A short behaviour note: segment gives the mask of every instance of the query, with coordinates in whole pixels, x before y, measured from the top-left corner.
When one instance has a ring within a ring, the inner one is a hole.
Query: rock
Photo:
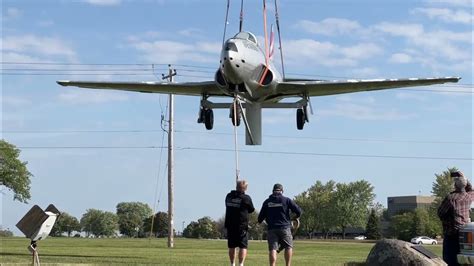
[[[371,250],[367,258],[366,263],[367,266],[374,266],[378,265],[391,266],[391,265],[396,266],[406,265],[413,266],[422,266],[447,265],[442,259],[436,256],[436,258],[431,258],[412,248],[413,244],[404,241],[392,239],[386,239],[378,241]]]

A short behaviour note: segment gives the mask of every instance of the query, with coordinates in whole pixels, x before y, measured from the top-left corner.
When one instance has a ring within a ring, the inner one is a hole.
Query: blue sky
[[[11,192],[3,190],[1,226],[21,235],[14,225],[35,203],[44,208],[50,203],[79,218],[89,207],[115,212],[115,206],[122,201],[144,201],[153,207],[156,194],[159,200],[156,211],[167,211],[165,150],[160,164],[160,149],[144,148],[161,145],[160,117],[166,106],[167,96],[114,91],[99,91],[57,86],[55,80],[157,80],[165,70],[164,64],[174,64],[178,70],[177,82],[210,80],[218,64],[225,14],[225,1],[197,0],[94,0],[82,1],[48,0],[44,1],[6,0],[2,2],[2,138],[22,148],[21,157],[34,175],[32,179],[32,198],[28,204],[13,202]],[[265,110],[263,114],[263,145],[258,147],[244,146],[243,128],[239,128],[239,148],[246,151],[240,153],[241,176],[249,181],[249,193],[259,208],[275,182],[284,184],[286,195],[292,197],[302,192],[318,180],[344,182],[366,179],[374,185],[377,201],[385,205],[387,196],[429,194],[435,174],[455,165],[472,177],[473,101],[472,87],[473,53],[472,4],[470,0],[376,1],[337,1],[281,0],[279,7],[287,76],[326,79],[461,76],[460,85],[446,85],[312,98],[315,113],[303,131],[296,131],[295,110]],[[203,216],[219,218],[225,213],[223,198],[234,185],[234,152],[205,150],[217,148],[233,150],[233,130],[226,110],[216,110],[214,131],[206,131],[203,125],[196,122],[200,98],[180,96],[176,98],[175,171],[175,222],[178,232],[186,224]],[[260,1],[245,1],[245,28],[263,39],[262,6]],[[238,30],[239,1],[232,1],[227,38]],[[140,65],[106,66],[102,64],[144,64]],[[130,148],[101,149],[96,147],[136,147]],[[152,75],[152,63],[158,71]],[[272,7],[268,18],[273,18]]]

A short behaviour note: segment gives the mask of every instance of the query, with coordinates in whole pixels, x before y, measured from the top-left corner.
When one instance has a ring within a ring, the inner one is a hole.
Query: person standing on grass
[[[291,231],[291,223],[290,212],[296,215],[294,219],[298,219],[301,216],[302,212],[301,208],[291,199],[283,196],[283,186],[277,183],[273,187],[273,193],[264,202],[258,217],[258,222],[261,223],[265,220],[267,224],[268,231],[267,232],[267,237],[269,252],[269,261],[271,266],[276,265],[277,253],[281,249],[285,249],[285,261],[287,266],[291,265],[292,252],[293,248],[293,239]]]
[[[446,196],[438,209],[438,214],[443,226],[443,259],[449,266],[456,265],[460,265],[457,261],[457,255],[460,251],[459,236],[459,230],[470,221],[470,206],[472,202],[473,192],[470,184],[464,176],[462,172],[458,171],[456,172],[452,172],[450,176],[454,178],[455,191]]]
[[[235,258],[236,248],[239,247],[238,259],[239,257],[239,265],[243,266],[247,254],[248,240],[248,214],[254,212],[255,210],[250,196],[245,194],[248,186],[247,182],[244,180],[239,180],[236,185],[236,189],[227,194],[225,201],[226,208],[225,221],[225,227],[227,230],[228,248],[228,252],[231,266],[235,266]]]

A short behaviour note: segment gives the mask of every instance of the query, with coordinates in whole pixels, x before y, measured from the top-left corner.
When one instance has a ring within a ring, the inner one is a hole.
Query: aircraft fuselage
[[[260,48],[254,35],[248,32],[241,32],[226,41],[222,49],[220,59],[220,65],[219,69],[227,83],[227,88],[230,92],[234,92],[237,84],[239,93],[247,102],[262,102],[266,100],[266,97],[273,94],[276,87],[277,82],[282,80],[281,74],[276,69],[270,59],[268,59],[268,70],[266,70],[267,66],[265,52]]]

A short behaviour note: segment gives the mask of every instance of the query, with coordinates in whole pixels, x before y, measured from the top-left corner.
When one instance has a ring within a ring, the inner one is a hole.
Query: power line
[[[65,66],[95,66],[93,67],[102,66],[148,66],[152,68],[157,69],[155,66],[162,66],[164,67],[159,69],[164,70],[168,64],[158,63],[75,63],[53,62],[1,62],[2,65],[28,65]],[[296,73],[287,73],[294,76],[315,77],[333,78],[344,79],[364,79],[359,77],[337,76],[330,75],[316,74],[312,74]],[[207,73],[213,73],[218,67],[213,67],[201,65],[179,64],[174,64],[172,65],[184,68],[199,69],[209,69],[214,71],[208,71],[186,70],[189,71]],[[464,86],[473,87],[473,84],[454,84],[450,85],[444,85],[453,87]],[[26,69],[29,70],[38,70],[37,69]],[[2,69],[5,70],[14,70],[12,69]],[[181,69],[181,71],[185,71],[185,69]],[[60,70],[63,71],[68,71],[66,70]]]
[[[251,150],[240,150],[238,152],[260,154],[275,154],[284,155],[307,156],[339,157],[366,158],[398,159],[428,160],[445,160],[468,161],[474,161],[474,159],[466,157],[444,157],[422,156],[409,156],[389,155],[367,154],[330,153],[299,152],[261,150],[257,151]],[[93,149],[155,149],[168,148],[161,146],[20,146],[17,148],[24,149]],[[184,151],[188,150],[199,151],[205,151],[228,152],[235,152],[235,150],[228,148],[213,148],[191,147],[177,147],[174,149]]]
[[[362,142],[373,142],[396,143],[432,144],[464,144],[469,145],[473,142],[465,141],[448,141],[426,140],[389,139],[367,138],[327,137],[308,137],[280,135],[262,135],[269,138],[290,139],[319,140],[339,141]],[[54,134],[61,133],[66,134],[89,133],[152,133],[161,132],[161,129],[139,129],[137,130],[4,130],[3,133],[14,134]],[[176,133],[193,134],[223,135],[233,135],[232,133],[199,131],[181,130],[175,130]]]
[[[0,64],[5,65],[42,65],[55,66],[53,65],[62,66],[162,66],[166,67],[170,64],[158,63],[75,63],[55,62],[0,62]],[[177,66],[187,68],[192,68],[211,69],[215,70],[217,67],[212,67],[200,65],[180,64],[173,64],[173,66]]]

